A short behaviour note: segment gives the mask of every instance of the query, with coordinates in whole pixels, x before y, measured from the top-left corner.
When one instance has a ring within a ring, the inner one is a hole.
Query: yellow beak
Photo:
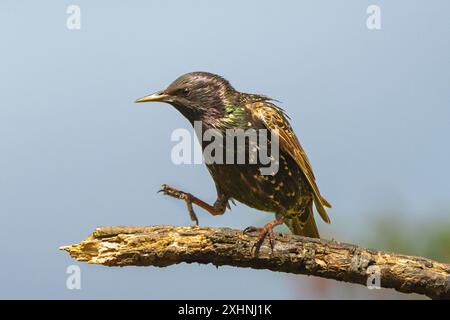
[[[158,92],[153,94],[145,96],[136,100],[135,99],[135,103],[152,102],[161,102],[166,101],[166,99],[170,97],[169,95],[161,93],[162,92]]]

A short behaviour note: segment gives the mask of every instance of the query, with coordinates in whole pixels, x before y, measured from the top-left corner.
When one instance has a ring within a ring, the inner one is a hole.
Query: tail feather
[[[320,199],[314,196],[314,198],[313,198],[315,206],[319,214],[324,221],[329,224],[331,221],[324,207],[325,206],[330,208],[331,206],[324,198]]]
[[[332,208],[332,205],[322,196],[320,196],[321,201],[324,206],[330,208]]]
[[[313,216],[313,212],[312,204],[309,209],[308,217],[305,223],[301,222],[300,218],[296,217],[291,219],[286,222],[286,224],[293,234],[313,238],[320,238],[319,232]]]

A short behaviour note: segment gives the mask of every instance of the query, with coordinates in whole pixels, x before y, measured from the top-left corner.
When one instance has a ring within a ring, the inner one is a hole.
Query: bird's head
[[[165,89],[138,99],[134,102],[140,103],[145,102],[163,102],[171,104],[185,116],[189,121],[201,120],[207,117],[215,117],[220,116],[224,112],[226,104],[231,102],[236,92],[227,80],[217,75],[205,72],[193,72],[182,75],[173,82]]]

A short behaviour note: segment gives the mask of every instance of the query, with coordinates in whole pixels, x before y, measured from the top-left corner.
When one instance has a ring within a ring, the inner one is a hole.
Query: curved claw
[[[167,194],[167,190],[169,187],[168,185],[164,184],[161,186],[161,189],[157,191],[157,193],[161,193],[162,192],[166,194]]]
[[[260,232],[262,228],[258,228],[253,226],[250,226],[246,228],[243,231],[244,234],[252,233],[253,232],[258,231]]]
[[[273,253],[275,245],[275,240],[273,239],[273,235],[270,235],[269,238],[269,243],[271,250],[272,254]]]
[[[257,241],[252,247],[252,252],[254,249],[254,255],[257,257],[259,255],[260,249],[268,233],[267,231],[261,235],[259,236]]]

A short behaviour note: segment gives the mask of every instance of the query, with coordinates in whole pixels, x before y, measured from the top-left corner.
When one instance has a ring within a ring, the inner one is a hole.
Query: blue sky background
[[[175,166],[170,159],[170,133],[177,128],[188,128],[188,122],[167,104],[135,105],[134,99],[162,88],[184,72],[203,70],[224,75],[238,90],[266,94],[281,101],[313,164],[321,191],[334,206],[330,213],[332,225],[319,224],[322,236],[356,243],[372,232],[373,221],[391,218],[382,213],[391,210],[403,212],[404,216],[395,218],[406,231],[427,221],[447,218],[450,186],[450,155],[448,139],[450,135],[450,34],[450,1],[283,1],[133,1],[5,1],[0,3],[0,212],[1,234],[0,298],[302,298],[339,297],[346,284],[335,284],[326,294],[316,289],[314,279],[264,271],[184,264],[167,268],[110,268],[82,264],[82,290],[66,290],[66,267],[74,262],[58,246],[79,242],[98,225],[149,225],[164,224],[185,225],[190,223],[184,204],[155,193],[163,182],[188,191],[210,202],[214,200],[215,190],[206,168],[200,165]],[[273,217],[240,204],[219,218],[197,209],[201,225],[240,228],[269,221]],[[381,5],[382,30],[372,32],[366,28],[366,7],[371,4]],[[81,6],[81,30],[68,30],[66,9],[71,3]],[[360,288],[357,296],[376,297],[376,293]]]

